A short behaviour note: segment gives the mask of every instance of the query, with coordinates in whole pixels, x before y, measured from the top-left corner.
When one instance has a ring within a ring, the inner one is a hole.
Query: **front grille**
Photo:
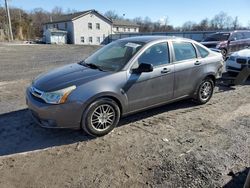
[[[41,103],[45,103],[46,102],[42,99],[31,94],[32,98],[37,101]]]
[[[247,60],[242,58],[238,58],[237,61],[237,63],[244,65],[247,63]]]
[[[231,66],[227,66],[227,69],[238,71],[241,71],[242,70],[242,66],[241,68],[236,68]]]

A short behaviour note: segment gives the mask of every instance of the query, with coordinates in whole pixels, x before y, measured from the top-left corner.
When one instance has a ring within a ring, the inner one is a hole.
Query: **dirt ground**
[[[26,108],[24,95],[25,89],[37,75],[50,69],[81,60],[97,48],[84,46],[13,45],[8,46],[0,44],[0,188],[25,187],[109,187],[214,187],[242,187],[250,166],[250,89],[249,84],[230,88],[222,87],[217,87],[213,97],[209,103],[199,107],[189,100],[179,102],[144,112],[122,119],[118,127],[108,135],[100,138],[93,138],[80,131],[72,130],[49,130],[41,128],[33,122]]]

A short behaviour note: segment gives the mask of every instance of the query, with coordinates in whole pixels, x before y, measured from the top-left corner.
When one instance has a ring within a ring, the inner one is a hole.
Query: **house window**
[[[84,43],[85,41],[85,39],[82,35],[81,40],[81,42]]]
[[[123,31],[126,32],[126,28],[123,28]]]
[[[89,37],[89,43],[92,43],[93,42],[93,38],[91,37]]]
[[[130,32],[130,28],[128,28],[128,32]]]
[[[99,30],[100,30],[100,23],[96,23],[96,29]]]
[[[96,40],[97,43],[100,43],[100,37],[97,37]]]
[[[116,31],[119,31],[119,27],[116,27]]]
[[[68,25],[67,26],[67,21],[65,24],[65,29],[67,29]]]
[[[88,29],[92,29],[92,23],[88,23]]]
[[[138,31],[136,30],[138,29],[134,28],[134,32]]]

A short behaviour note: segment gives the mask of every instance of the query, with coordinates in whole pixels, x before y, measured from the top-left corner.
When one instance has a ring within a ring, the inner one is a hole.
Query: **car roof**
[[[160,36],[154,35],[156,36],[143,36],[131,37],[120,39],[120,41],[137,42],[142,42],[147,43],[155,41],[164,40],[173,40],[173,39],[185,41],[194,42],[193,40],[185,38],[178,37],[172,36]]]
[[[228,34],[239,32],[250,32],[250,30],[235,30],[231,31],[224,31],[214,33],[217,34],[230,33]]]

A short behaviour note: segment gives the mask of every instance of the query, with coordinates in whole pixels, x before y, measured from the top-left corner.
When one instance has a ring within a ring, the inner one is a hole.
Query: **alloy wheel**
[[[212,93],[212,84],[208,81],[204,82],[201,86],[200,91],[200,96],[203,101],[205,101],[209,99]]]
[[[97,107],[96,107],[91,116],[91,124],[94,129],[98,131],[103,131],[108,129],[114,123],[115,119],[115,111],[113,107],[111,105],[107,104],[104,104]]]

